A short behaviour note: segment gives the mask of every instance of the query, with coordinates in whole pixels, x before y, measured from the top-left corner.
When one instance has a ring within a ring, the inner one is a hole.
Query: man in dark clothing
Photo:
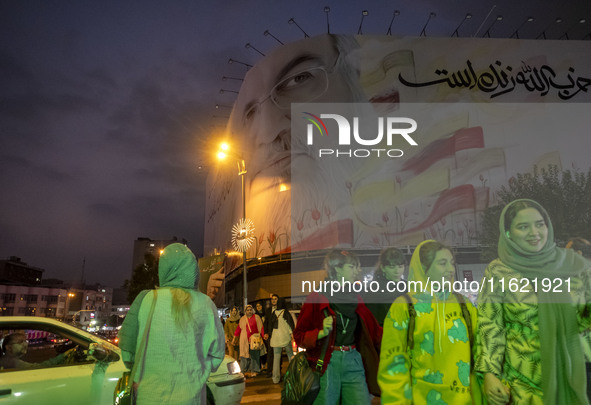
[[[275,309],[277,309],[277,304],[280,297],[276,294],[271,294],[271,306],[265,310],[264,332],[265,330],[264,340],[267,351],[267,357],[266,361],[267,369],[266,377],[270,378],[272,377],[273,359],[273,350],[270,346],[270,339],[277,319],[274,313]]]

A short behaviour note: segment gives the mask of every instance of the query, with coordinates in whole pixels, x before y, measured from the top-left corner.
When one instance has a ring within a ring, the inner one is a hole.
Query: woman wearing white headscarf
[[[206,404],[206,381],[210,373],[218,368],[224,357],[224,331],[215,306],[209,297],[194,289],[198,278],[197,261],[192,252],[184,245],[176,243],[166,247],[160,257],[159,266],[159,279],[160,287],[156,290],[143,291],[133,303],[119,333],[123,359],[130,368],[134,361],[141,361],[133,379],[137,390],[137,402],[141,404]],[[134,358],[142,339],[154,298],[156,302],[144,352],[141,359]]]

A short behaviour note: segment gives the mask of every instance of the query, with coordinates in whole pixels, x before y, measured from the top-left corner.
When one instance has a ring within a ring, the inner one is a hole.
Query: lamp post
[[[503,20],[503,16],[502,15],[498,15],[496,18],[486,31],[484,35],[483,34],[483,39],[486,35],[486,37],[490,38],[490,31],[494,25],[498,22]]]
[[[386,35],[392,35],[392,31],[391,31],[394,20],[396,16],[400,15],[400,11],[399,10],[395,10],[393,13],[393,15],[389,26],[387,31]]]
[[[457,27],[452,34],[451,37],[455,37],[453,36],[459,37],[459,33],[458,31],[465,21],[471,19],[472,17],[473,16],[469,13],[467,13],[464,18]]]
[[[246,225],[246,208],[245,185],[245,176],[247,172],[244,159],[240,158],[234,153],[229,151],[229,146],[223,142],[218,153],[218,159],[224,159],[227,155],[231,155],[237,159],[238,170],[238,174],[241,178],[242,206],[242,223]],[[243,253],[243,308],[245,312],[248,304],[247,293],[247,269],[246,252],[248,248],[246,246],[242,249]],[[247,230],[244,228],[240,230],[240,236],[247,238]]]
[[[538,38],[543,37],[543,39],[547,39],[546,36],[546,32],[552,25],[561,23],[563,21],[562,18],[556,18],[555,21],[548,25],[536,38],[536,39],[540,39]]]
[[[363,10],[362,13],[362,15],[360,23],[357,34],[360,35],[362,34],[362,26],[365,16],[368,16],[369,13],[368,10]]]
[[[269,30],[265,30],[263,34],[265,36],[270,36],[274,39],[279,43],[282,45],[284,45],[284,43],[272,34]]]
[[[253,67],[253,65],[243,62],[237,60],[232,58],[229,58],[228,63],[229,64],[237,63],[243,65],[247,68],[247,70],[252,67]]]
[[[420,36],[426,36],[426,28],[429,23],[431,19],[436,17],[436,13],[432,12],[430,12],[429,16],[420,34]]]
[[[297,23],[294,18],[290,18],[288,21],[289,24],[293,24],[297,26],[296,27],[300,29],[304,35],[305,38],[309,38],[309,36]]]

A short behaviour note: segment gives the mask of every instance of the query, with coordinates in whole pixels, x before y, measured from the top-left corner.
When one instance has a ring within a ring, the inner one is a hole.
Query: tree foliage
[[[484,247],[482,256],[483,260],[488,261],[497,257],[497,247],[499,235],[499,221],[501,212],[505,205],[516,199],[525,198],[534,200],[541,204],[548,212],[554,228],[555,240],[559,246],[563,246],[569,238],[576,236],[591,239],[591,167],[586,173],[568,170],[561,171],[557,166],[553,165],[540,171],[534,166],[534,173],[519,174],[509,179],[508,184],[496,192],[498,205],[488,208],[484,213],[480,243]]]
[[[133,271],[131,280],[125,280],[124,286],[127,290],[127,298],[131,304],[137,296],[142,290],[153,289],[159,284],[158,273],[158,259],[149,253],[145,255],[144,263],[137,266]]]

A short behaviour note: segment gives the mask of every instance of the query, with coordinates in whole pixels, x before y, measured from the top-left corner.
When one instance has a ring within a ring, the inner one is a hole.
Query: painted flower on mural
[[[254,256],[258,257],[262,250],[262,243],[264,240],[264,233],[265,232],[261,233],[259,237],[255,237],[255,252]]]
[[[352,194],[352,189],[353,185],[351,181],[347,181],[346,180],[345,185],[349,192],[349,194]]]
[[[331,211],[329,207],[328,206],[324,206],[324,213],[326,217],[327,217],[329,222],[330,222],[330,217],[332,212]]]
[[[319,210],[315,208],[311,211],[312,220],[313,219],[316,223],[318,226],[318,221],[320,220],[321,216],[321,214]]]
[[[296,226],[298,230],[298,231],[302,231],[302,230],[304,227],[304,221],[301,219],[296,222]]]
[[[278,240],[274,231],[269,231],[269,234],[267,238],[267,241],[271,250],[271,253],[275,255],[276,247]]]

